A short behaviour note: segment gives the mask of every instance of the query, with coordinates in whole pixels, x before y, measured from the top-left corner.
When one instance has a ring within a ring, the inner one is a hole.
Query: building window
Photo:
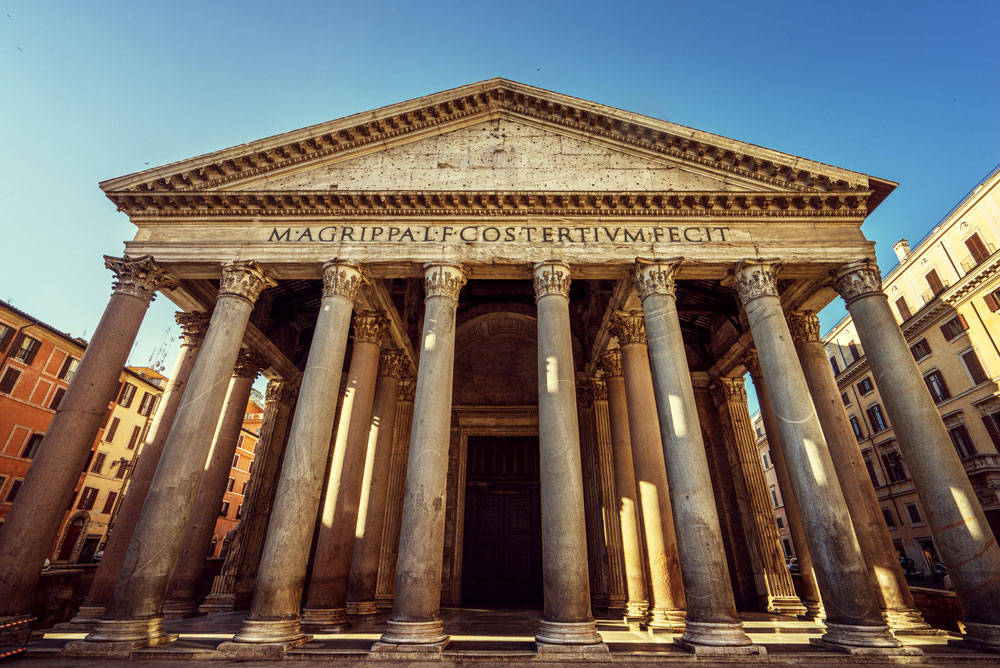
[[[858,441],[862,440],[864,436],[859,420],[856,416],[851,416],[850,419],[851,426],[855,436]]]
[[[880,405],[876,403],[869,407],[866,412],[874,433],[878,433],[889,428],[882,411]]]
[[[857,386],[860,393],[863,396],[871,393],[874,389],[873,383],[869,377],[866,377],[859,381]]]
[[[14,337],[15,327],[1,323],[0,324],[0,353],[4,353]]]
[[[972,257],[976,265],[979,265],[989,257],[990,253],[987,246],[982,240],[978,233],[975,233],[965,240],[965,244],[969,250]]]
[[[906,504],[905,507],[909,517],[911,524],[919,524],[923,522],[922,518],[919,512],[919,510],[916,504]]]
[[[84,487],[79,498],[77,508],[81,510],[91,510],[95,503],[98,495],[98,491],[96,488],[88,487]]]
[[[995,312],[1000,311],[1000,289],[998,289],[984,296],[984,301],[991,312]],[[2,346],[0,346],[0,352],[2,352]]]
[[[135,393],[137,389],[136,386],[124,381],[121,391],[118,396],[117,403],[125,408],[129,408],[133,401]]]
[[[31,459],[36,455],[38,448],[44,437],[44,433],[34,433],[28,440],[21,454],[22,457]]]
[[[1000,451],[1000,413],[994,413],[982,416],[982,420],[995,447]]]
[[[844,407],[849,406],[851,405],[851,401],[849,396],[846,391],[841,393],[841,397]]]
[[[781,506],[778,497],[777,493],[774,486],[771,486],[769,489],[773,504],[774,508],[777,508]]]
[[[945,339],[949,342],[955,339],[968,329],[968,324],[962,315],[959,314],[954,317],[943,324],[940,329]]]
[[[20,488],[23,483],[23,479],[14,479],[11,484],[10,488],[5,499],[6,502],[10,503],[14,501]]]
[[[779,516],[776,516],[776,523],[778,528],[780,529],[784,529],[785,527],[784,521],[783,517]]]
[[[228,515],[230,504],[228,501],[223,501],[219,513],[219,517],[224,517]]]
[[[952,397],[951,396],[946,384],[940,371],[935,370],[923,376],[925,383],[932,397],[936,403],[940,403]]]
[[[115,501],[117,496],[117,493],[113,491],[109,492],[109,493],[102,510],[103,514],[111,514],[113,510]]]
[[[762,427],[758,426],[755,428],[755,432],[758,439],[763,437],[764,435]]]
[[[24,334],[22,334],[14,347],[13,359],[17,360],[25,364],[30,366],[33,362],[41,345],[40,341]]]
[[[21,373],[19,370],[12,368],[8,368],[0,381],[0,393],[10,393],[12,392]]]
[[[859,349],[855,341],[852,340],[848,343],[848,347],[852,357],[852,363],[858,360],[861,356]]]
[[[925,338],[921,339],[910,347],[911,353],[915,360],[920,360],[931,354],[931,349]]]
[[[244,446],[245,436],[241,433],[238,438],[237,444],[237,448],[239,449],[241,448],[245,449]]]
[[[769,457],[767,452],[765,452],[761,454],[764,471],[771,467],[770,466]]]
[[[65,388],[57,388],[49,404],[49,409],[53,410],[57,410],[62,399],[65,393]]]
[[[785,558],[792,558],[792,552],[790,544],[787,538],[782,538],[781,543]]]
[[[138,411],[140,415],[147,417],[152,413],[156,400],[156,396],[149,392],[144,392]]]
[[[97,474],[102,474],[104,465],[106,458],[105,453],[98,452],[94,458],[90,471]]]
[[[242,519],[242,503],[238,505],[237,512],[236,511],[235,519]]]
[[[116,470],[115,477],[119,479],[123,479],[127,472],[130,465],[128,461],[123,458],[116,461]]]
[[[976,450],[974,446],[970,435],[967,429],[964,425],[959,425],[948,430],[958,455],[963,458],[976,454]]]
[[[232,492],[235,484],[235,480],[232,478],[228,478],[227,483],[226,491],[228,492]]]
[[[883,464],[888,478],[890,482],[895,483],[904,481],[908,479],[902,460],[898,452],[894,451],[890,451],[882,455]]]
[[[888,509],[882,507],[882,512],[884,520],[888,528],[895,528],[896,524],[892,512]]]
[[[895,303],[900,316],[902,321],[905,321],[912,317],[912,313],[906,301],[905,297],[900,297]]]
[[[867,472],[872,483],[874,488],[878,488],[880,485],[877,474],[875,470],[874,464],[871,459],[865,456],[864,460]]]
[[[838,362],[835,356],[831,355],[829,359],[831,366],[835,375],[839,375],[841,372]]]
[[[961,354],[962,359],[971,378],[974,384],[977,385],[989,379],[974,349],[968,351]]]
[[[129,449],[134,449],[139,439],[141,432],[141,426],[134,426],[127,447]]]
[[[58,375],[58,378],[67,382],[71,381],[75,374],[79,364],[79,360],[68,355],[62,366]]]
[[[233,462],[232,464],[232,468],[238,468],[239,463],[240,459],[238,454],[234,456]]]
[[[112,443],[120,423],[120,418],[114,417],[111,422],[104,436],[104,440],[109,443]]]
[[[935,269],[933,269],[924,276],[932,292],[935,296],[944,290],[944,285]]]

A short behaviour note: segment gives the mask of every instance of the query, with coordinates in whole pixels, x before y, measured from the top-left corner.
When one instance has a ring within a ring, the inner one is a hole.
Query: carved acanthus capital
[[[762,378],[762,372],[760,367],[756,349],[752,348],[748,350],[743,362],[744,366],[751,377],[755,385],[758,385]]]
[[[595,378],[589,381],[591,391],[594,401],[607,401],[607,387],[605,382],[599,379]]]
[[[735,270],[735,284],[741,304],[746,304],[754,299],[764,296],[777,296],[777,275],[780,270],[780,265],[772,261],[750,260],[739,263]]]
[[[324,298],[339,295],[353,301],[360,287],[368,283],[368,277],[364,270],[358,265],[336,260],[324,264],[322,269],[323,287],[322,294]]]
[[[243,347],[238,354],[233,373],[233,377],[255,379],[259,373],[261,369],[268,367],[267,359],[254,351]]]
[[[679,258],[661,260],[636,259],[635,276],[636,286],[640,299],[644,300],[651,295],[660,294],[675,297],[675,276],[680,264]]]
[[[875,261],[867,258],[843,266],[836,273],[835,288],[848,305],[858,298],[869,295],[884,295],[880,270]]]
[[[813,313],[793,312],[786,315],[790,332],[794,340],[802,342],[820,342],[820,323],[819,318]]]
[[[355,313],[353,320],[354,330],[354,339],[356,343],[371,343],[380,347],[388,324],[388,320],[384,313],[376,311],[364,311]]]
[[[461,290],[467,281],[468,277],[467,271],[463,265],[454,263],[435,262],[424,264],[424,277],[425,299],[436,297],[445,297],[457,301]]]
[[[622,370],[621,353],[620,349],[612,349],[602,354],[599,358],[598,363],[605,377],[611,377],[622,376]]]
[[[265,403],[276,402],[291,402],[295,397],[298,388],[292,383],[281,380],[270,380],[265,391]]]
[[[636,344],[647,345],[647,339],[643,311],[631,310],[629,311],[616,311],[610,322],[611,332],[618,340],[620,346]]]
[[[552,295],[562,296],[568,299],[571,282],[569,265],[561,261],[554,260],[537,263],[533,266],[533,280],[536,302],[541,298]]]
[[[135,258],[123,257],[104,256],[105,266],[116,274],[112,286],[114,294],[124,294],[139,298],[149,303],[155,298],[156,291],[160,289],[171,289],[176,287],[177,281],[172,277],[149,255],[144,255]]]
[[[177,312],[175,315],[175,320],[182,330],[182,345],[200,345],[204,338],[210,321],[209,315],[203,312]]]
[[[398,400],[411,402],[414,401],[415,396],[416,382],[412,379],[404,379],[400,381],[399,389]]]
[[[409,361],[407,355],[400,349],[386,349],[380,354],[378,372],[378,376],[389,376],[400,379],[409,366]]]
[[[223,266],[219,292],[219,297],[227,295],[238,297],[254,304],[263,290],[276,285],[276,283],[256,261],[250,260],[241,260],[227,263]]]
[[[713,397],[717,404],[721,405],[724,403],[746,404],[747,400],[747,393],[744,380],[741,376],[741,378],[718,378],[711,386],[711,390]]]
[[[593,400],[593,394],[591,385],[588,381],[584,380],[581,382],[576,382],[576,398],[578,406],[581,409],[589,408],[592,404]]]

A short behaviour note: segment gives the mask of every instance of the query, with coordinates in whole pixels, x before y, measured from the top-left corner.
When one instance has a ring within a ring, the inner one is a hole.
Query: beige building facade
[[[67,654],[107,656],[173,641],[163,617],[245,608],[241,628],[215,651],[228,658],[282,657],[317,633],[334,633],[392,601],[372,658],[404,661],[440,655],[450,643],[440,606],[539,609],[534,643],[543,658],[608,658],[594,612],[664,634],[692,654],[759,655],[763,651],[747,634],[737,609],[816,616],[825,609],[824,649],[854,653],[913,654],[894,634],[933,633],[914,604],[887,539],[870,520],[871,503],[858,495],[856,451],[812,314],[840,295],[853,313],[877,374],[903,383],[918,374],[885,299],[872,248],[859,226],[896,186],[893,182],[509,81],[492,79],[105,182],[103,191],[138,228],[123,258],[105,258],[117,278],[103,324],[138,321],[156,291],[178,305],[187,336],[147,441],[156,468],[133,474],[146,490],[128,542],[110,541],[87,602],[76,619],[90,634],[64,648]],[[952,576],[963,588],[968,646],[1000,648],[1000,551],[982,537],[989,527],[929,394],[886,393],[887,412],[912,429],[898,435]],[[259,373],[269,378],[262,430],[241,524],[210,594],[200,601],[192,584],[199,580],[252,383]],[[788,572],[747,406],[746,372],[768,398],[762,411],[778,460],[778,482],[795,497],[799,563],[812,554],[808,583],[798,592]],[[0,532],[0,589],[14,592],[1,612],[14,612],[35,576],[29,563],[47,528],[28,528],[17,504]],[[72,388],[85,383],[113,392],[103,368],[126,353],[130,341],[102,336],[101,359],[85,359],[63,405],[80,409],[93,400]],[[62,429],[87,432],[92,426],[80,412],[58,419]],[[42,489],[29,478],[18,498],[39,502]],[[69,474],[52,462],[44,468],[51,486]]]

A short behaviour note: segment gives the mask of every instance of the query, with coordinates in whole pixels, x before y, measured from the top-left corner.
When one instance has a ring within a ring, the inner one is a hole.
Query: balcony
[[[985,245],[988,251],[988,256],[981,261],[977,261],[972,255],[968,255],[960,261],[961,266],[963,270],[963,275],[968,273],[987,260],[992,254],[996,252],[996,247],[993,243],[986,242]]]
[[[978,454],[963,458],[962,460],[966,471],[969,476],[985,473],[996,472],[1000,472],[1000,454],[989,453]]]

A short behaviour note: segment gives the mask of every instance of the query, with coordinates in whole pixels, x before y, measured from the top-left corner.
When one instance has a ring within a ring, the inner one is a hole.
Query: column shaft
[[[606,538],[604,531],[601,475],[595,429],[596,425],[590,384],[586,379],[578,380],[576,387],[577,393],[577,407],[581,447],[581,459],[585,497],[584,502],[590,583],[590,590],[592,606],[607,609],[609,600],[608,593],[608,572],[606,556]]]
[[[394,595],[395,578],[405,486],[410,434],[412,421],[415,384],[413,380],[401,381],[393,431],[392,454],[390,469],[389,490],[379,560],[378,578],[376,588],[376,598],[382,607],[387,602],[390,608]]]

